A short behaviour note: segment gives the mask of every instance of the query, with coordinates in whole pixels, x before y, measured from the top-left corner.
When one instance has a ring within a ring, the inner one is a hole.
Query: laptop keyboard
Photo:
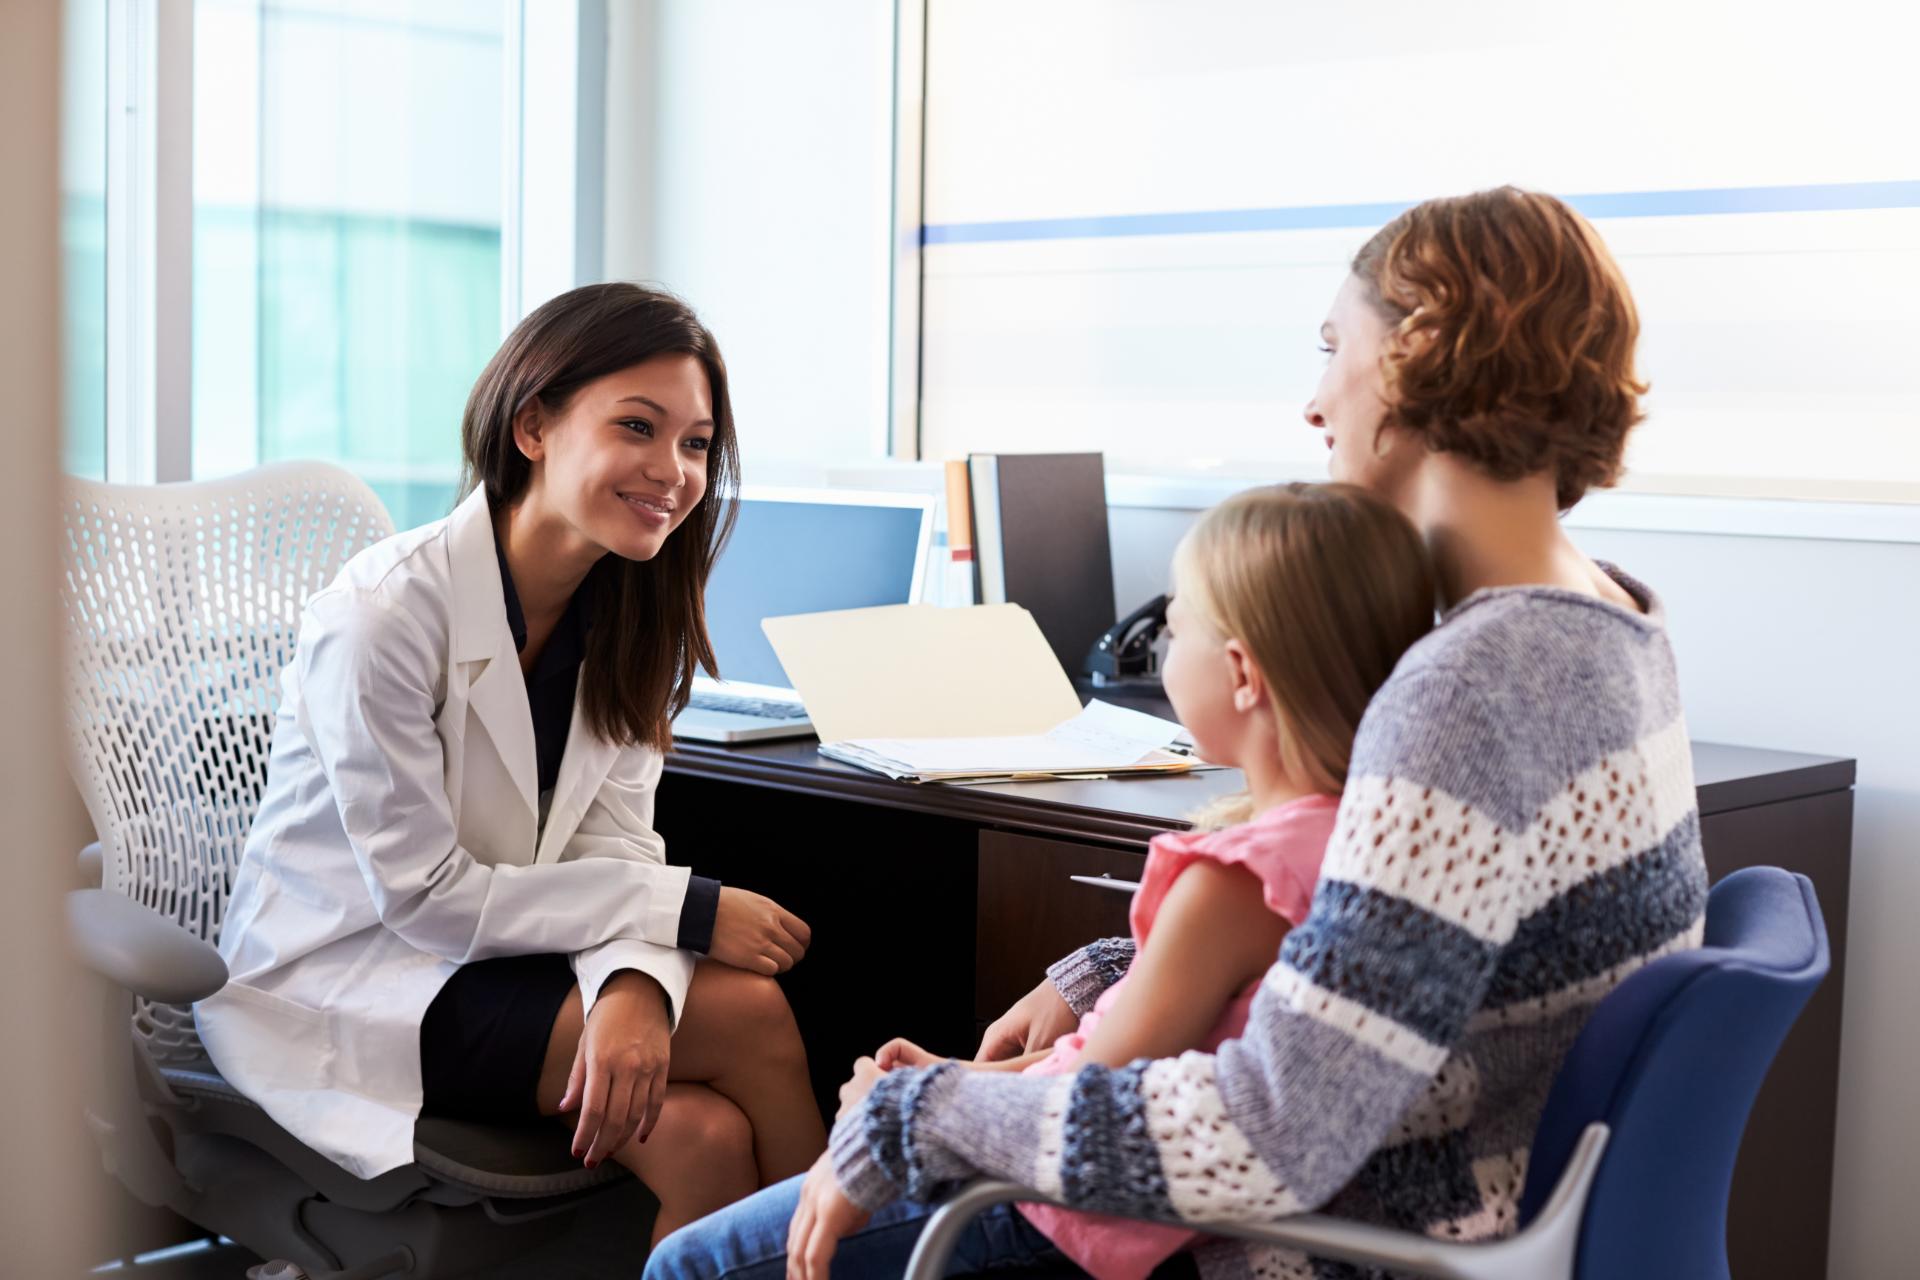
[[[745,715],[771,720],[803,720],[807,714],[803,707],[791,702],[712,692],[696,691],[691,696],[690,707],[699,709]]]

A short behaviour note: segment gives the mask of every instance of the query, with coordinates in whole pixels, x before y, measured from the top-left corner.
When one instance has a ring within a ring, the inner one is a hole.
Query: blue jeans
[[[797,1205],[804,1174],[772,1186],[673,1233],[651,1251],[643,1280],[780,1280],[786,1273],[786,1241],[789,1222]],[[962,1235],[947,1271],[951,1276],[1021,1266],[1023,1275],[1076,1277],[1084,1274],[1009,1205],[1002,1203],[975,1218]],[[897,1201],[877,1212],[866,1227],[841,1241],[831,1264],[833,1280],[895,1280],[902,1275],[932,1206]]]

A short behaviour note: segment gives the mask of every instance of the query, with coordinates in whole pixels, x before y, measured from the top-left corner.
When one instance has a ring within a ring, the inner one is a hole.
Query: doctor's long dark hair
[[[718,674],[704,616],[704,586],[735,518],[739,463],[726,371],[716,340],[684,302],[668,293],[625,282],[580,287],[544,303],[521,321],[482,372],[469,397],[464,415],[462,496],[482,484],[495,511],[516,503],[529,485],[532,465],[514,444],[514,415],[533,397],[550,413],[559,413],[582,386],[660,355],[685,354],[700,360],[709,383],[714,430],[707,456],[707,490],[651,561],[629,561],[610,554],[590,575],[595,603],[579,693],[587,724],[607,741],[669,748],[671,720],[687,703],[696,664]]]

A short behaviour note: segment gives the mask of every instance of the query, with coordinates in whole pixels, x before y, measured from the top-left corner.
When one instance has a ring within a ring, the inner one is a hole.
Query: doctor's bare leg
[[[753,1125],[755,1155],[763,1187],[807,1170],[825,1148],[827,1135],[810,1082],[806,1053],[794,1016],[776,980],[711,960],[702,960],[695,971],[681,1022],[672,1037],[670,1079],[704,1083],[738,1105]]]
[[[655,1244],[673,1231],[752,1194],[759,1187],[748,1118],[734,1104],[704,1085],[669,1083],[660,1118],[646,1142],[633,1141],[615,1155],[661,1202],[650,1236]]]
[[[747,1122],[751,1163],[758,1176],[749,1191],[806,1171],[824,1148],[827,1134],[810,1086],[805,1050],[794,1017],[776,980],[704,959],[698,965],[670,1044],[669,1086],[702,1086],[737,1109]],[[578,990],[570,994],[556,1019],[541,1076],[538,1101],[542,1114],[556,1114],[583,1027]],[[660,1136],[671,1120],[676,1095],[670,1092],[654,1135],[646,1144],[632,1143],[614,1154],[658,1194],[663,1190],[634,1161],[643,1154],[657,1163],[662,1157],[643,1148],[665,1148]],[[700,1147],[730,1135],[707,1131],[687,1157],[695,1162],[704,1158]]]

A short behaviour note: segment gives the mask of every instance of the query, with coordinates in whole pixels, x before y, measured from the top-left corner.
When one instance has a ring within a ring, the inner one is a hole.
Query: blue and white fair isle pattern
[[[870,1208],[900,1196],[930,1199],[955,1180],[982,1173],[1022,1181],[1088,1209],[1206,1221],[1269,1219],[1313,1209],[1462,1240],[1494,1237],[1513,1230],[1529,1145],[1554,1074],[1594,1004],[1632,971],[1663,953],[1700,945],[1706,890],[1690,753],[1660,607],[1643,585],[1612,572],[1647,607],[1643,616],[1555,588],[1510,588],[1470,596],[1407,655],[1367,712],[1309,917],[1290,933],[1256,996],[1244,1037],[1206,1053],[1041,1079],[944,1067],[891,1073],[833,1133],[835,1165],[847,1194]],[[1217,1240],[1198,1250],[1207,1276],[1353,1277],[1352,1268]],[[1126,969],[1129,947],[1101,943],[1055,968],[1063,994],[1081,1009]]]

